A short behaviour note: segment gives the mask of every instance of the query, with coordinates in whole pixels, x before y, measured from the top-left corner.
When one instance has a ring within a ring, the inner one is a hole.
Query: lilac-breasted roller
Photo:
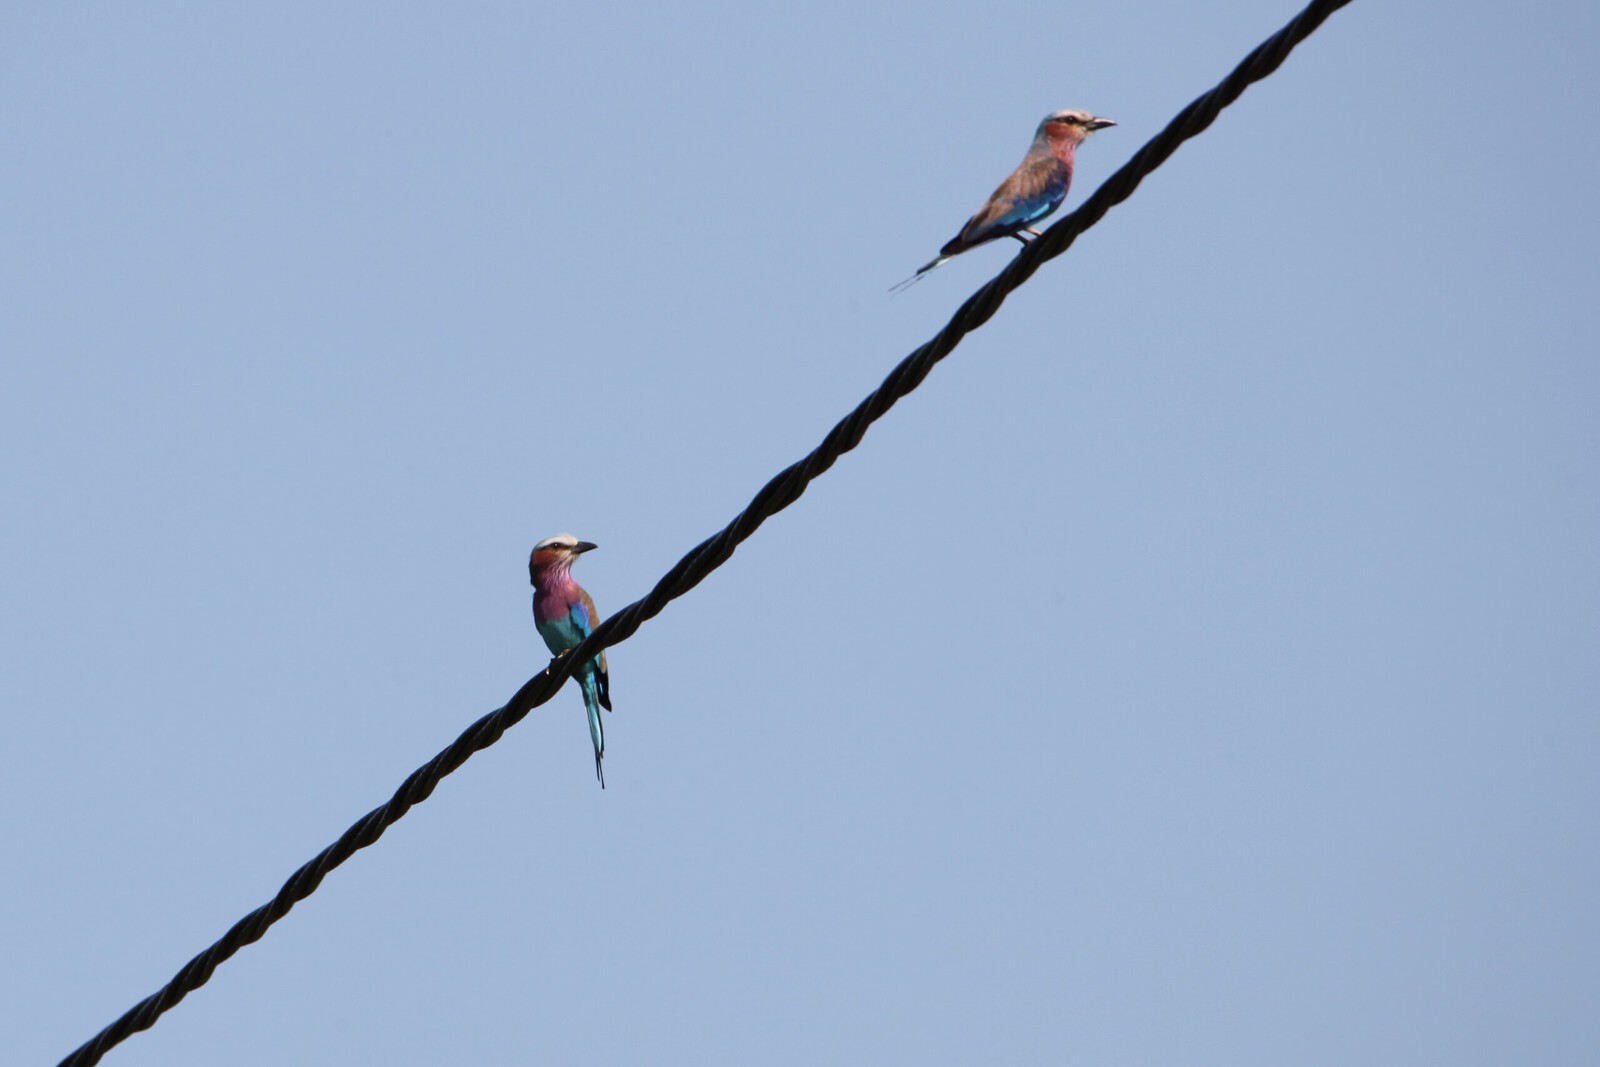
[[[1026,243],[1025,233],[1035,237],[1040,234],[1032,225],[1050,215],[1064,201],[1071,183],[1076,150],[1094,131],[1117,124],[1082,110],[1060,110],[1042,119],[1023,162],[992,194],[982,209],[972,216],[957,235],[942,247],[939,255],[890,291],[897,291],[912,284],[953,257],[979,245],[1008,235]]]
[[[534,546],[529,563],[530,579],[534,588],[533,611],[537,628],[552,653],[559,656],[580,644],[601,621],[591,596],[570,576],[570,568],[580,555],[598,547],[568,534],[559,534],[545,539]],[[611,710],[606,659],[604,651],[576,669],[573,676],[582,689],[594,751],[597,777],[604,789],[602,763],[605,746],[600,709]]]

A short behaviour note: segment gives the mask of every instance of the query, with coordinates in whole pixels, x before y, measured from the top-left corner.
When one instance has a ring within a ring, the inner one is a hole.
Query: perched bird
[[[1042,119],[1023,162],[992,194],[982,209],[969,219],[958,234],[941,248],[939,256],[920,268],[914,275],[892,288],[891,293],[906,288],[953,257],[979,245],[1009,235],[1026,244],[1024,233],[1037,237],[1040,232],[1031,226],[1056,210],[1066,197],[1072,177],[1076,150],[1094,131],[1116,125],[1113,121],[1082,110],[1060,110]]]
[[[530,579],[534,588],[533,610],[537,628],[552,653],[558,656],[579,645],[601,621],[591,596],[570,576],[570,568],[580,555],[596,548],[595,544],[580,540],[569,534],[559,534],[545,539],[534,546],[529,563]],[[604,730],[599,708],[611,711],[606,656],[603,651],[573,672],[582,690],[594,749],[596,772],[603,789]]]

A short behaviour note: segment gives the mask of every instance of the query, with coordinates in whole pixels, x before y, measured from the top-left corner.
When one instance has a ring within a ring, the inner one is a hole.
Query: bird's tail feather
[[[596,776],[604,790],[605,786],[602,763],[605,749],[604,730],[600,715],[599,696],[598,686],[591,675],[582,680],[583,694],[595,756]]]
[[[891,294],[896,294],[910,287],[953,257],[944,255],[940,255],[918,269],[916,273],[894,286],[889,290]]]

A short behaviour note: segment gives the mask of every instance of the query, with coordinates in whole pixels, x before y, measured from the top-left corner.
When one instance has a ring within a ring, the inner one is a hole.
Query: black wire
[[[523,685],[505,706],[477,720],[450,745],[406,779],[388,802],[370,812],[288,879],[273,900],[239,920],[222,938],[188,962],[160,991],[146,998],[67,1057],[59,1067],[89,1067],[133,1033],[150,1028],[160,1016],[206,982],[219,964],[258,939],[296,904],[314,892],[328,873],[366,846],[433,792],[438,782],[558,692],[574,666],[631,637],[639,627],[722,565],[766,520],[798,500],[812,481],[859,444],[868,427],[923,381],[933,368],[968,334],[990,319],[1008,296],[1049,260],[1064,253],[1080,234],[1126,198],[1185,141],[1204,131],[1249,85],[1272,74],[1296,46],[1351,0],[1314,0],[1295,19],[1253,51],[1224,81],[1189,105],[1078,208],[1024,247],[1003,271],[967,300],[938,334],[900,362],[877,389],[839,422],[813,452],[772,478],[728,526],[690,551],[642,598],[605,620],[585,641]]]

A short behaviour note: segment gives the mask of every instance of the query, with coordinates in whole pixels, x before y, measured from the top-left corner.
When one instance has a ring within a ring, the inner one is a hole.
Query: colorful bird
[[[957,236],[941,247],[940,254],[890,291],[895,292],[910,286],[954,256],[995,239],[1011,235],[1026,244],[1025,233],[1037,238],[1039,231],[1032,226],[1056,210],[1066,197],[1072,177],[1076,150],[1094,131],[1117,124],[1082,110],[1060,110],[1042,119],[1023,162],[992,194],[982,209],[970,218]]]
[[[529,571],[533,589],[533,610],[537,628],[552,653],[559,656],[580,644],[601,621],[591,596],[570,576],[570,568],[580,555],[598,547],[568,534],[558,534],[536,543],[530,556]],[[582,690],[595,756],[596,772],[603,789],[604,730],[599,709],[611,710],[606,659],[603,651],[573,672]]]

